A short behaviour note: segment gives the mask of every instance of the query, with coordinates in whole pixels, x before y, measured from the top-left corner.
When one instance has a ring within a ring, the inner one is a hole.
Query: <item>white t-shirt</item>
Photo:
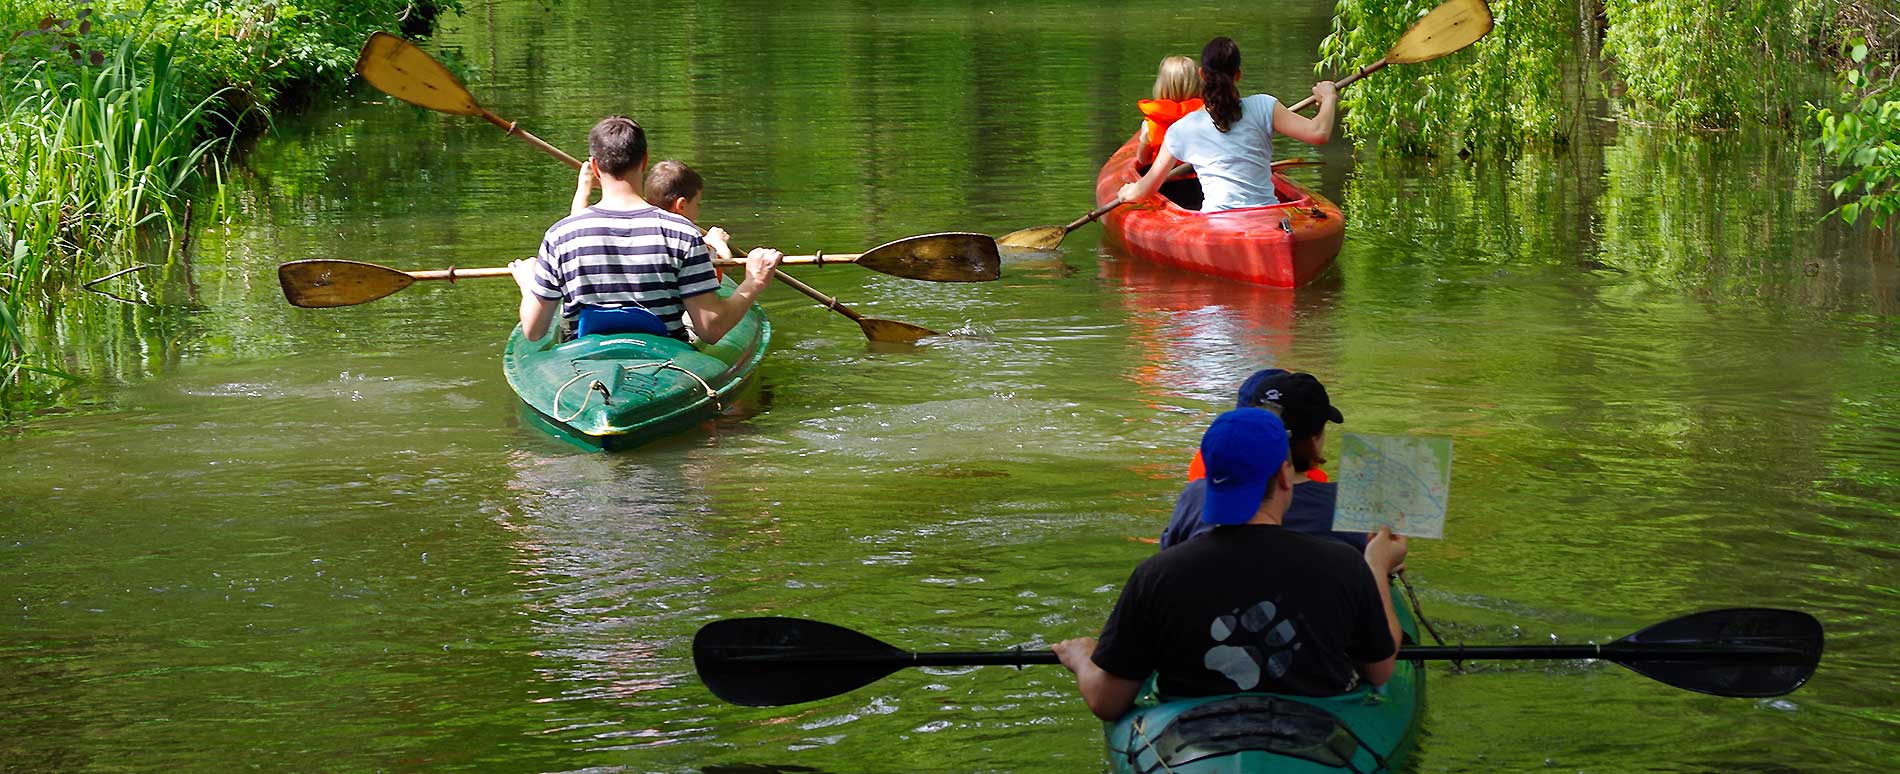
[[[1278,204],[1272,181],[1272,122],[1277,100],[1272,95],[1256,94],[1241,99],[1241,117],[1224,133],[1216,129],[1205,108],[1191,113],[1171,126],[1163,139],[1164,148],[1178,160],[1194,166],[1204,192],[1203,212]]]

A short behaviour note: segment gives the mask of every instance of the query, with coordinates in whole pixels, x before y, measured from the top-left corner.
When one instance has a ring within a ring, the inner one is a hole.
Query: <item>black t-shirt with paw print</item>
[[[1094,652],[1093,661],[1108,673],[1136,681],[1158,672],[1158,693],[1169,698],[1258,691],[1315,696],[1334,695],[1352,690],[1358,683],[1356,664],[1381,660],[1395,652],[1378,587],[1361,554],[1340,542],[1269,525],[1224,526],[1155,555],[1138,566],[1123,589]]]

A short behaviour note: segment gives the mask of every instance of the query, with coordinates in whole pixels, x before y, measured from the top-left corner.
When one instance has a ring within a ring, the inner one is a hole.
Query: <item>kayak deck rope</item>
[[[723,411],[725,407],[721,403],[716,389],[696,373],[686,368],[677,365],[675,361],[670,359],[662,362],[620,366],[624,372],[632,372],[641,368],[652,367],[658,370],[675,370],[689,377],[699,384],[705,392],[706,398],[712,402],[716,411]]]
[[[1155,751],[1156,764],[1167,774],[1173,774],[1173,770],[1168,763],[1160,754],[1155,741],[1148,735],[1145,718],[1137,717],[1132,721],[1131,725],[1142,741],[1146,749]],[[1136,763],[1134,754],[1130,754],[1130,764]]]
[[[724,411],[716,389],[696,373],[679,365],[673,359],[668,361],[618,366],[623,374],[634,373],[643,368],[653,368],[657,370],[674,370],[686,375],[699,384],[705,392],[706,398],[712,402],[716,411]],[[556,416],[557,420],[564,424],[571,422],[586,410],[596,392],[600,395],[604,405],[613,405],[612,392],[606,384],[597,379],[590,383],[588,391],[573,412],[564,417]],[[575,370],[575,376],[558,388],[551,405],[558,413],[563,393],[568,387],[585,378],[598,375],[599,371],[583,370],[579,360],[574,360],[569,363]]]
[[[580,415],[587,407],[591,400],[593,394],[597,392],[601,394],[605,403],[611,406],[611,395],[605,384],[597,379],[589,385],[589,391],[584,396],[572,414],[562,417],[557,417],[558,421],[564,424],[569,423]],[[584,378],[596,375],[597,371],[580,371],[578,363],[574,363],[576,370],[576,375],[557,389],[551,405],[558,412],[562,395],[568,387]]]

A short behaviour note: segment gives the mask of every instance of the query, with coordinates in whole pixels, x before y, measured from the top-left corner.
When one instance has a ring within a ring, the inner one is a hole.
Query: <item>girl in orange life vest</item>
[[[1138,169],[1145,171],[1154,161],[1169,126],[1181,118],[1201,108],[1203,103],[1201,97],[1202,85],[1196,62],[1189,57],[1174,55],[1161,60],[1153,89],[1153,98],[1138,101],[1137,106],[1145,118],[1135,136],[1138,141],[1137,154]]]

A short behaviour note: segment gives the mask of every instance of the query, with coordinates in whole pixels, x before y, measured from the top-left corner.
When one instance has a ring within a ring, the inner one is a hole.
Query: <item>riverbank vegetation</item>
[[[1496,29],[1467,53],[1410,67],[1409,76],[1368,79],[1343,95],[1345,128],[1353,140],[1385,152],[1416,154],[1510,150],[1527,145],[1563,145],[1589,132],[1580,122],[1602,120],[1685,133],[1722,132],[1766,126],[1797,132],[1819,132],[1819,144],[1844,175],[1833,187],[1840,216],[1852,223],[1863,213],[1879,228],[1900,210],[1900,91],[1894,91],[1900,19],[1890,0],[1746,0],[1712,5],[1691,0],[1491,0]],[[1331,34],[1321,43],[1322,71],[1345,73],[1376,60],[1405,29],[1439,0],[1339,0]],[[1841,72],[1832,90],[1827,73]]]
[[[67,378],[58,357],[32,343],[29,322],[56,314],[64,291],[134,265],[142,251],[175,262],[191,218],[189,198],[220,178],[232,137],[267,122],[270,112],[348,75],[358,47],[372,30],[403,28],[412,35],[425,29],[439,8],[454,8],[453,0],[314,0],[293,5],[239,0],[105,0],[83,4],[26,1],[0,3],[0,246],[0,411],[38,387]]]
[[[1492,0],[1496,29],[1465,54],[1410,67],[1409,77],[1370,79],[1344,94],[1346,130],[1358,141],[1407,154],[1450,148],[1466,150],[1567,142],[1578,134],[1579,122],[1603,116],[1631,124],[1692,131],[1725,130],[1760,124],[1794,126],[1804,118],[1803,104],[1825,90],[1824,67],[1847,34],[1842,0],[1747,0],[1713,5],[1687,0]],[[1437,4],[1435,0],[1340,0],[1332,32],[1322,43],[1323,69],[1346,73],[1377,59],[1406,27]]]
[[[1847,174],[1832,185],[1832,192],[1841,202],[1835,212],[1845,221],[1855,224],[1864,213],[1875,228],[1884,227],[1900,210],[1900,112],[1900,88],[1895,87],[1900,75],[1900,13],[1892,8],[1866,6],[1843,16],[1853,36],[1840,47],[1839,95],[1832,107],[1810,106],[1812,117],[1820,131],[1820,146]]]

